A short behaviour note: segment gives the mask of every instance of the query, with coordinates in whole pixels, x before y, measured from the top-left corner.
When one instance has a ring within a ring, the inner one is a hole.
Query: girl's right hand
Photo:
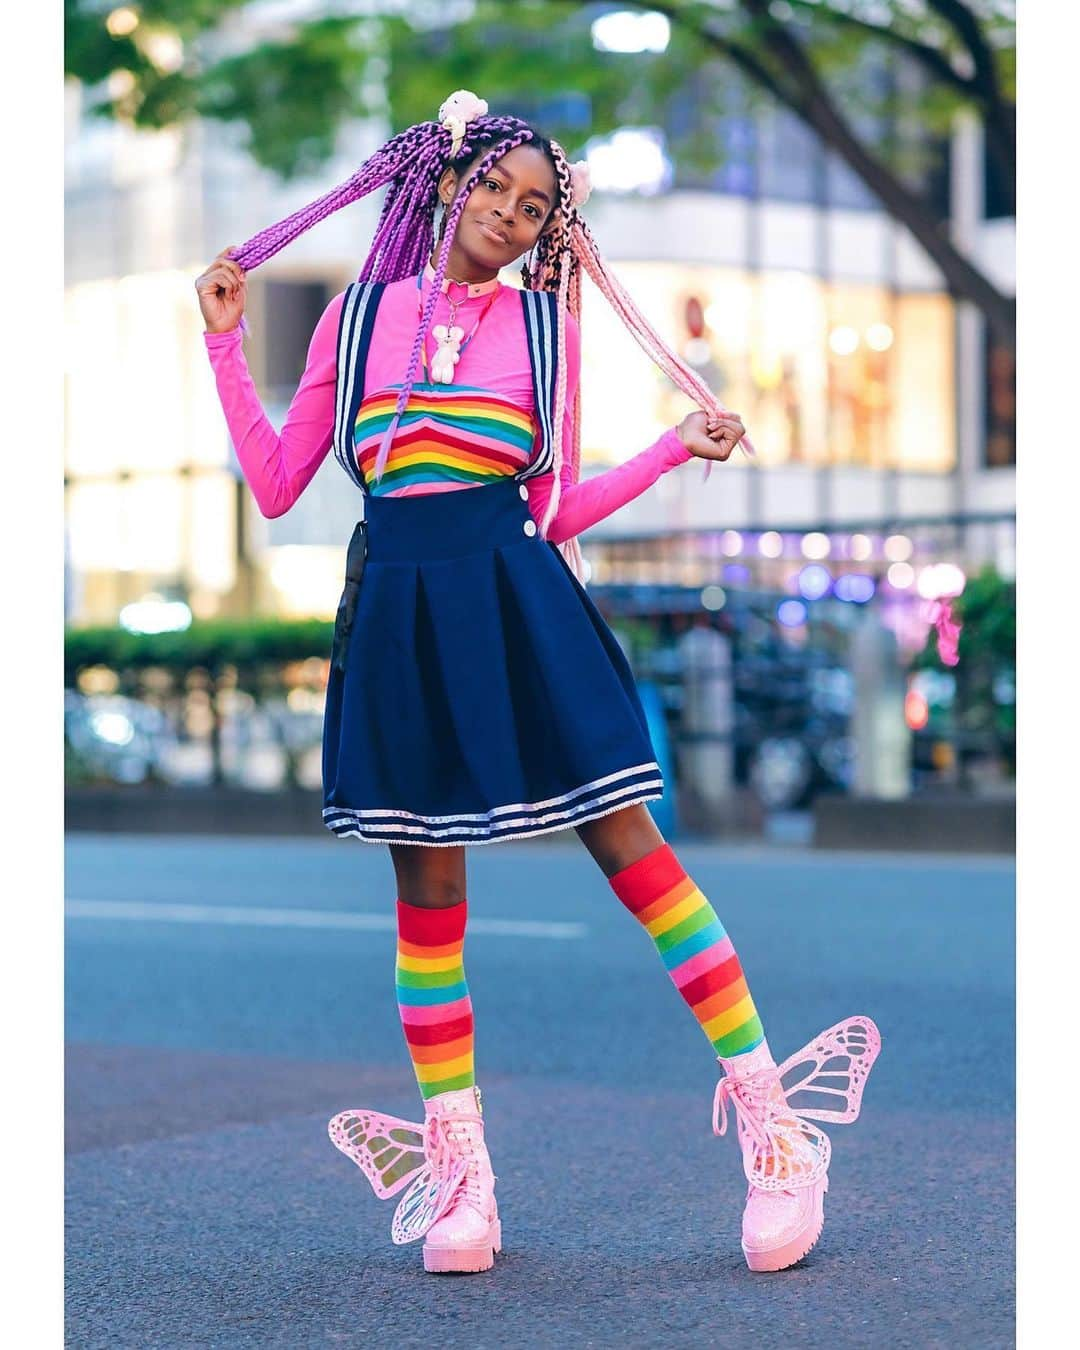
[[[244,312],[246,300],[246,279],[243,270],[230,256],[233,245],[215,258],[206,271],[197,278],[195,284],[201,312],[208,332],[220,333],[235,330]]]

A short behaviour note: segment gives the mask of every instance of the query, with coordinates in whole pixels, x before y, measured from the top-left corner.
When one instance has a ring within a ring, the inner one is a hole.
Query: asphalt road
[[[424,1276],[418,1248],[390,1245],[390,1211],[325,1136],[330,1114],[360,1104],[415,1118],[420,1110],[393,1002],[393,876],[386,850],[354,841],[268,842],[75,836],[68,842],[68,1344],[80,1347],[516,1347],[520,1346],[1001,1347],[1013,1345],[1013,870],[1006,861],[828,855],[677,846],[677,853],[729,927],[778,1059],[851,1012],[872,1015],[885,1043],[855,1125],[836,1128],[824,1236],[805,1262],[785,1273],[753,1276],[737,1244],[744,1188],[736,1144],[709,1129],[715,1061],[651,947],[577,840],[485,846],[469,853],[471,928],[465,954],[477,1020],[477,1060],[507,1248],[491,1273],[468,1277]]]

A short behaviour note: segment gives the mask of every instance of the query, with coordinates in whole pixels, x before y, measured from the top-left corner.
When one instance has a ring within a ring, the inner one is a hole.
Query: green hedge
[[[81,670],[100,665],[115,670],[134,670],[158,667],[178,672],[201,667],[215,672],[229,665],[243,668],[329,656],[334,623],[316,619],[294,620],[259,619],[239,621],[195,621],[187,630],[157,634],[134,634],[118,627],[68,628],[65,639],[65,679],[70,686]]]

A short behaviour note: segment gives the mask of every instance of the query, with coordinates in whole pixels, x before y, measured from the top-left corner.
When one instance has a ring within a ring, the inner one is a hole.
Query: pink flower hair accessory
[[[590,170],[587,160],[581,160],[573,163],[570,168],[573,196],[573,204],[576,209],[580,209],[586,202],[591,194],[592,187]]]
[[[452,139],[450,158],[455,158],[460,149],[466,133],[467,124],[488,114],[488,103],[469,90],[462,89],[455,92],[448,97],[439,108],[439,123],[450,132]]]

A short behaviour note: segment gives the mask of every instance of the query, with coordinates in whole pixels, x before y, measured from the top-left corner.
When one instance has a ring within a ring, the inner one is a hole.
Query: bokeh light
[[[870,538],[864,534],[856,533],[851,536],[848,541],[848,556],[854,561],[864,561],[870,558],[872,554],[872,544]]]
[[[836,598],[846,602],[862,604],[867,602],[873,597],[875,590],[875,583],[873,578],[865,574],[849,573],[838,578],[833,588],[833,592]]]
[[[828,536],[819,532],[812,532],[803,536],[801,543],[801,550],[804,556],[809,559],[819,560],[828,557],[830,550],[830,542]]]
[[[886,558],[892,562],[906,562],[913,554],[913,545],[910,538],[901,534],[887,536],[884,542],[883,551]]]
[[[892,328],[884,322],[870,325],[865,334],[867,345],[874,351],[885,351],[891,347],[894,339],[894,334]]]
[[[937,593],[939,597],[952,597],[960,595],[964,590],[966,583],[966,576],[963,570],[955,564],[946,562],[937,565]]]
[[[119,625],[131,633],[153,634],[186,630],[192,623],[192,611],[184,601],[167,601],[155,596],[149,596],[142,600],[130,603],[122,608],[118,617]]]
[[[928,600],[957,596],[961,594],[966,584],[966,577],[961,568],[951,563],[940,563],[921,568],[918,574],[917,587],[919,595]]]
[[[183,64],[184,54],[183,43],[177,35],[166,32],[155,32],[147,35],[141,45],[146,54],[159,71],[164,74],[172,73],[180,69]]]
[[[122,100],[132,93],[136,86],[136,78],[132,72],[124,68],[118,68],[109,73],[106,83],[109,95],[114,101]]]
[[[594,49],[614,53],[662,53],[667,49],[670,38],[670,22],[666,16],[658,12],[615,11],[601,16],[594,21],[591,27],[591,36]]]
[[[737,531],[728,529],[722,532],[720,539],[720,549],[725,556],[734,557],[741,553],[743,546],[743,540],[741,534]]]
[[[835,354],[843,356],[853,354],[859,345],[859,335],[855,329],[847,325],[834,328],[829,335],[829,346]]]
[[[914,731],[922,730],[929,722],[929,706],[926,698],[919,690],[912,689],[905,695],[904,708],[905,720],[909,728]]]
[[[658,193],[670,186],[673,166],[666,152],[663,132],[651,127],[621,127],[607,137],[595,138],[587,143],[585,153],[594,189],[621,192],[639,192],[646,195]]]
[[[887,573],[887,580],[894,589],[905,589],[910,588],[916,576],[913,568],[908,562],[896,562],[889,567]]]
[[[114,9],[106,18],[106,28],[109,34],[114,37],[126,36],[132,33],[139,24],[139,17],[135,10],[127,6]]]
[[[761,535],[758,541],[758,549],[761,556],[769,558],[777,558],[781,556],[783,549],[783,541],[781,535],[775,531],[767,531]]]
[[[797,582],[800,593],[807,599],[812,600],[819,599],[827,595],[832,585],[832,578],[828,569],[822,565],[815,563],[805,567],[799,572]]]
[[[786,628],[797,628],[802,626],[806,623],[808,612],[806,604],[802,600],[789,599],[781,602],[777,607],[776,616],[779,623]]]
[[[101,739],[111,744],[119,746],[130,744],[134,737],[134,727],[130,719],[119,711],[97,711],[90,717],[90,724],[94,733]]]

